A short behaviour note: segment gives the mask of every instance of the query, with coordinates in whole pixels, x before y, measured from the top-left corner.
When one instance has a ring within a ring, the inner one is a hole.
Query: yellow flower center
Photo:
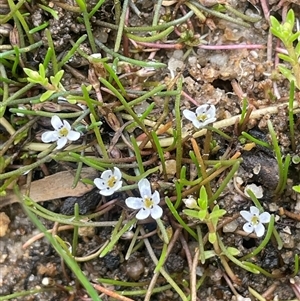
[[[66,137],[67,136],[69,132],[67,128],[64,127],[60,129],[59,132],[60,137]]]
[[[254,225],[260,224],[259,223],[259,217],[254,215],[251,219],[251,223]]]
[[[154,203],[153,204],[152,198],[146,196],[145,198],[144,196],[144,206],[149,209],[150,209],[152,208]]]
[[[208,117],[207,116],[204,112],[203,114],[199,114],[197,117],[197,120],[202,122],[206,120],[207,120]]]
[[[115,183],[116,183],[117,179],[115,176],[111,176],[108,180],[107,182],[107,186],[111,188],[114,187]]]

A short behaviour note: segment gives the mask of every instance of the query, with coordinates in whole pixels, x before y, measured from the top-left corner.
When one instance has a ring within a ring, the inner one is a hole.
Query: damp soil
[[[195,32],[205,45],[232,45],[233,49],[221,50],[212,50],[184,45],[182,50],[162,49],[155,52],[154,59],[168,66],[145,78],[135,74],[127,78],[127,87],[140,87],[145,80],[169,83],[173,74],[181,73],[184,78],[183,90],[200,105],[207,102],[217,107],[217,120],[222,120],[241,113],[242,99],[246,97],[254,110],[282,104],[278,113],[265,115],[250,120],[243,130],[260,139],[270,143],[267,120],[272,121],[283,156],[289,154],[293,156],[299,154],[299,143],[292,152],[289,132],[287,102],[290,83],[274,70],[274,44],[270,55],[266,48],[234,49],[234,45],[243,44],[268,45],[269,26],[259,1],[233,1],[226,1],[238,11],[256,16],[262,16],[261,20],[246,27],[209,15],[203,24],[193,16],[190,20]],[[242,210],[248,210],[252,202],[241,193],[243,185],[251,183],[262,186],[264,193],[261,203],[265,210],[275,215],[275,226],[283,242],[283,247],[279,250],[276,241],[271,239],[265,248],[251,260],[272,275],[253,274],[231,263],[231,268],[241,281],[233,287],[241,296],[256,300],[249,293],[249,287],[264,295],[267,300],[297,300],[290,282],[294,269],[295,256],[300,251],[300,197],[291,188],[299,183],[299,165],[291,163],[286,190],[279,196],[273,195],[280,177],[274,152],[258,145],[247,151],[238,139],[238,129],[235,124],[222,129],[226,134],[235,137],[233,142],[229,142],[214,133],[213,137],[219,146],[212,158],[219,158],[230,148],[231,155],[240,150],[243,161],[236,175],[236,180],[230,182],[218,199],[219,206],[227,211],[226,218],[236,217],[219,230],[225,246],[236,247],[240,252],[239,257],[246,255],[256,248],[262,241],[253,235],[242,235],[243,218],[237,214]],[[19,297],[12,300],[90,300],[67,267],[46,239],[38,239],[24,249],[24,244],[39,232],[28,218],[19,203],[11,203],[1,208],[1,226],[4,230],[0,242],[0,296],[43,287],[42,281],[45,277],[54,280],[55,284],[39,294]],[[124,257],[131,240],[122,238],[111,252],[103,258],[97,258],[80,264],[82,270],[91,282],[96,283],[101,278],[132,282],[143,282],[145,290],[152,279],[155,266],[145,246],[140,247],[126,261]],[[31,26],[38,26],[48,21],[57,57],[62,56],[72,47],[71,43],[87,32],[78,14],[69,7],[78,7],[74,2],[66,0],[66,2],[45,2],[58,14],[58,20],[46,12],[34,1],[25,5],[24,10],[28,12],[27,20]],[[235,300],[234,292],[224,277],[223,266],[217,257],[212,257],[203,266],[199,263],[197,271],[199,280],[204,269],[207,273],[204,283],[197,292],[197,300]],[[177,284],[188,294],[187,284],[190,280],[189,264],[184,248],[188,247],[193,258],[197,244],[182,230],[165,263],[165,268]],[[113,199],[100,197],[93,191],[83,197],[63,198],[41,202],[44,208],[71,216],[74,204],[78,202],[81,214],[94,212],[106,202]],[[93,35],[112,50],[116,39],[116,31],[105,27],[104,22],[115,24],[114,1],[106,0],[91,20]],[[66,89],[79,90],[82,84],[90,85],[89,62],[76,53],[66,64],[63,84]],[[110,238],[112,227],[102,227],[81,233],[77,253],[78,258],[93,253]],[[148,26],[152,24],[155,1],[136,0],[135,4],[141,13],[140,17],[130,10],[127,26]],[[34,69],[43,61],[48,48],[46,34],[42,30],[34,34],[35,41],[42,40],[44,44],[39,49],[27,56],[26,67]],[[268,1],[270,13],[280,19],[287,6],[292,7],[299,17],[299,5],[293,1],[274,1]],[[99,220],[117,220],[121,212],[125,208],[124,201],[126,194],[121,192],[114,196],[114,207]],[[156,256],[160,256],[162,249],[162,241],[155,231],[156,225],[151,220],[142,224],[146,232],[153,233],[149,239]],[[161,16],[172,18],[172,11],[176,10],[176,17],[180,17],[189,8],[182,3],[162,6]],[[151,300],[182,300],[173,289],[169,289],[151,296]],[[152,115],[158,116],[162,114],[164,99],[155,95],[149,102],[157,103]],[[70,163],[64,165],[51,162],[48,166],[50,173],[77,167]],[[113,132],[106,119],[102,119],[106,144],[111,142]],[[165,205],[163,220],[176,230],[178,225]],[[147,60],[148,53],[137,50],[130,54],[122,53],[123,44],[119,53],[141,60]],[[149,177],[154,189],[161,189],[162,176],[158,173]],[[218,189],[226,175],[226,170],[211,184],[213,192]],[[179,110],[196,108],[184,95]],[[59,232],[64,241],[72,242],[72,229]],[[169,183],[171,188],[165,194],[175,195],[174,188],[175,175],[170,172]],[[174,123],[174,99],[169,100],[169,120]],[[296,141],[299,141],[299,116],[295,114]],[[87,54],[93,53],[87,41],[80,48]],[[186,140],[183,155],[187,159],[191,144]],[[168,284],[160,274],[157,281],[157,288]],[[40,121],[38,127],[33,128],[34,136],[43,127],[50,126]],[[64,285],[72,287],[77,292],[71,295],[63,289]],[[106,286],[112,290],[121,291],[130,289],[120,286]],[[40,168],[33,172],[37,180],[44,176]],[[53,222],[41,219],[48,230],[53,228]],[[183,131],[191,130],[191,125],[183,119]],[[178,41],[178,36],[174,32],[167,38],[171,41]],[[176,159],[174,151],[170,151],[167,159]],[[297,215],[280,214],[280,208]],[[201,137],[196,140],[201,148],[205,139]],[[101,300],[115,300],[102,293]],[[116,103],[114,99],[106,95],[105,101]],[[182,57],[189,47],[191,50],[184,61]],[[143,296],[130,296],[134,300],[143,300]],[[145,160],[151,158],[153,151],[148,151]],[[90,1],[88,8],[94,7],[96,1]],[[150,167],[160,165],[158,159]],[[125,67],[119,74],[128,72]],[[193,173],[191,165],[188,172]]]

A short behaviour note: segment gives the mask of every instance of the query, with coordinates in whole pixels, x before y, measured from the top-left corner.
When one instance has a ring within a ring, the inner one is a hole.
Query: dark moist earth
[[[241,101],[232,87],[231,80],[237,80],[243,92],[256,109],[273,105],[271,74],[273,70],[272,62],[267,60],[267,49],[209,51],[194,47],[184,64],[180,63],[181,52],[161,50],[156,54],[155,59],[168,64],[171,69],[182,71],[185,78],[184,91],[194,98],[200,104],[208,102],[216,105],[218,121],[241,113]],[[248,286],[262,294],[269,288],[275,287],[266,298],[270,300],[287,300],[296,299],[288,280],[294,269],[294,256],[300,251],[300,223],[293,219],[278,215],[278,209],[282,207],[299,215],[300,209],[300,198],[292,191],[291,187],[300,183],[298,166],[292,163],[287,188],[279,198],[275,199],[272,193],[278,182],[278,169],[273,153],[261,148],[255,148],[248,152],[241,152],[244,162],[236,176],[245,182],[254,182],[264,188],[263,206],[265,210],[276,215],[276,227],[284,243],[283,249],[278,250],[275,241],[271,240],[265,249],[254,258],[254,262],[269,272],[281,276],[273,278],[252,274],[232,264],[233,271],[241,280],[241,285],[235,285],[235,289],[244,297],[249,297]],[[75,288],[75,282],[68,268],[64,266],[54,250],[45,239],[37,240],[24,250],[21,246],[35,235],[39,233],[28,219],[19,204],[13,204],[1,209],[10,219],[9,229],[1,239],[0,250],[0,296],[41,287],[43,277],[51,277],[59,285],[40,294],[13,299],[17,300],[73,300],[58,287],[67,284]],[[92,282],[97,282],[98,277],[128,281],[150,282],[155,267],[146,249],[142,247],[126,261],[124,257],[129,245],[130,240],[120,240],[115,249],[103,259],[95,259],[81,264],[82,270]],[[268,24],[264,18],[249,28],[245,28],[211,16],[206,24],[199,24],[192,18],[195,30],[206,41],[208,45],[236,44],[247,43],[267,45]],[[76,41],[85,31],[83,24],[77,22],[79,14],[71,12],[52,2],[50,6],[57,11],[59,19],[55,20],[32,2],[27,20],[33,27],[48,21],[55,47],[56,54],[60,55],[71,48],[70,41]],[[235,300],[232,291],[222,276],[222,264],[216,259],[211,259],[206,266],[209,272],[205,281],[197,293],[199,300]],[[260,139],[270,140],[267,134],[266,120],[271,119],[279,140],[283,154],[291,153],[287,119],[287,111],[284,106],[277,115],[267,115],[258,120],[250,120],[248,126],[254,130],[253,136],[261,135]],[[260,244],[261,240],[242,236],[231,232],[241,230],[244,220],[240,217],[223,229],[222,235],[224,245],[239,248],[242,257]],[[113,48],[116,32],[99,25],[99,20],[114,23],[114,6],[112,1],[105,1],[100,11],[96,13],[92,20],[93,34],[110,48]],[[189,282],[189,271],[182,245],[177,242],[164,266],[181,288],[185,279]],[[95,251],[110,237],[111,227],[94,229],[81,235],[77,256],[85,256]],[[91,199],[86,194],[83,199],[54,200],[42,203],[47,209],[66,214],[72,214],[74,202],[79,202],[81,214],[93,211],[97,205],[98,197]],[[87,83],[87,62],[76,54],[65,69],[64,83],[65,89],[80,87],[83,80]],[[236,189],[238,184],[231,183],[218,200],[220,207],[227,210],[227,216],[232,216],[241,210],[249,208],[250,202],[241,196]],[[151,26],[155,2],[139,0],[134,2],[143,14],[140,19],[132,12],[130,13],[129,26]],[[228,1],[231,6],[242,12],[257,14],[253,1]],[[42,62],[47,49],[45,36],[42,30],[35,38],[45,41],[45,47],[40,49],[30,63],[33,68]],[[119,203],[105,216],[105,220],[117,220],[122,208],[125,195],[117,194]],[[180,300],[179,296],[171,289],[162,293],[153,295],[150,300]],[[277,83],[278,94],[283,98],[288,96],[289,83],[279,76]],[[282,8],[277,1],[269,1],[270,13],[280,19]],[[149,238],[158,258],[160,255],[162,242],[156,234]],[[163,81],[170,76],[170,71],[166,68],[154,74],[151,80]],[[64,231],[59,234],[66,241],[72,242],[72,232]],[[182,98],[181,110],[195,107],[187,100]],[[75,300],[87,300],[79,285]],[[299,141],[299,116],[295,115],[296,141]],[[221,175],[219,182],[212,183],[213,190],[217,189],[225,175]],[[159,287],[167,283],[161,275],[157,282]],[[192,256],[195,248],[194,241],[188,241]],[[292,0],[295,13],[299,17],[299,6]],[[156,224],[144,225],[146,231],[152,231]],[[86,42],[82,47],[87,54],[92,53]],[[44,220],[45,227],[52,229],[54,223]],[[233,126],[223,130],[232,136]],[[241,148],[236,140],[232,148],[237,150]],[[218,155],[225,151],[228,145],[222,145]],[[74,69],[82,73],[83,79],[74,74]],[[169,7],[163,7],[161,14],[167,14]],[[258,165],[260,169],[256,175],[252,172]],[[143,300],[143,297],[131,297],[135,300]],[[158,105],[163,99],[154,98]],[[114,287],[115,290],[124,290],[124,287]],[[103,295],[103,300],[114,300]],[[137,59],[146,60],[141,54]],[[92,7],[96,4],[92,1],[89,5]],[[201,146],[203,141],[199,138],[198,142]],[[0,220],[5,224],[5,216]],[[262,10],[258,2],[257,9]],[[208,25],[215,27],[209,30]],[[168,39],[176,39],[175,35]],[[75,3],[65,3],[74,6]],[[296,154],[300,151],[298,145]],[[186,127],[190,126],[184,121]]]

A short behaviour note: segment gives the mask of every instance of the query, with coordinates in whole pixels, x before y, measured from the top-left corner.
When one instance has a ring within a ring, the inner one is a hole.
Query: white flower
[[[122,187],[122,183],[121,178],[122,180],[122,175],[120,169],[116,167],[114,167],[114,172],[110,171],[112,170],[108,170],[104,171],[101,175],[101,178],[96,178],[94,179],[94,183],[100,191],[100,194],[107,196],[111,195]]]
[[[215,116],[216,112],[216,109],[214,105],[206,104],[200,106],[196,109],[196,113],[186,109],[183,111],[183,115],[189,120],[192,121],[193,125],[198,129],[202,128],[207,125],[214,122],[216,120]]]
[[[263,197],[263,188],[260,186],[255,185],[257,184],[248,184],[250,185],[246,185],[244,191],[245,195],[250,198],[249,194],[248,194],[247,190],[251,190],[256,197],[258,199]]]
[[[52,131],[47,131],[43,133],[41,138],[44,143],[47,143],[57,141],[57,149],[60,149],[64,147],[68,141],[68,140],[73,141],[77,141],[80,137],[80,133],[72,130],[70,124],[65,120],[62,121],[57,115],[53,115],[51,119],[51,123],[53,127],[56,130]]]
[[[194,196],[189,195],[188,198],[184,199],[182,199],[182,200],[187,208],[194,209],[200,209],[195,198],[192,197]]]
[[[250,208],[250,212],[243,210],[239,213],[243,216],[242,217],[248,222],[244,224],[243,229],[244,231],[248,233],[252,233],[254,230],[258,237],[264,236],[265,228],[263,224],[264,223],[269,223],[270,221],[270,215],[267,211],[260,214],[258,207],[252,206]]]
[[[153,195],[151,192],[151,187],[150,183],[147,179],[143,179],[138,182],[139,191],[140,191],[141,198],[132,197],[128,197],[125,201],[126,205],[130,208],[135,209],[140,209],[136,216],[137,219],[141,220],[146,219],[150,214],[153,219],[157,219],[161,217],[163,213],[162,207],[158,206],[158,205],[160,201],[160,197],[158,191],[154,191]]]

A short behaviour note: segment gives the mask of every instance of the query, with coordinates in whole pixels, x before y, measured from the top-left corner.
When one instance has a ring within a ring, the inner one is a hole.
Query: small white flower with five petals
[[[243,216],[242,217],[248,222],[244,224],[243,229],[244,231],[248,233],[252,233],[254,230],[257,236],[257,237],[261,237],[264,235],[265,229],[263,223],[269,223],[271,217],[269,213],[267,212],[260,213],[258,208],[254,206],[250,206],[250,212],[248,211],[243,210],[239,213]]]
[[[213,123],[216,119],[215,114],[216,116],[216,109],[214,105],[208,104],[203,104],[196,109],[196,112],[193,112],[187,109],[183,110],[183,114],[188,120],[192,121],[193,125],[198,129],[200,129],[211,123]]]
[[[64,147],[68,141],[68,140],[73,141],[77,141],[80,137],[80,133],[72,130],[70,124],[65,120],[62,121],[57,115],[53,115],[51,119],[51,123],[53,127],[56,130],[52,131],[47,131],[42,134],[41,138],[42,142],[46,143],[53,142],[57,141],[57,149],[60,149]]]
[[[133,197],[128,197],[125,201],[126,204],[129,208],[134,209],[140,209],[136,216],[137,219],[140,220],[146,219],[150,214],[153,219],[158,219],[162,216],[163,212],[162,208],[158,205],[160,201],[160,197],[158,191],[154,191],[153,195],[151,191],[151,186],[150,182],[146,179],[143,179],[138,182],[138,187],[140,192],[141,198]]]
[[[108,170],[104,171],[101,175],[101,178],[96,178],[94,179],[94,183],[100,191],[98,192],[101,194],[105,196],[107,196],[111,195],[122,187],[122,175],[120,169],[116,167],[114,167],[114,172],[110,171],[112,170]]]

